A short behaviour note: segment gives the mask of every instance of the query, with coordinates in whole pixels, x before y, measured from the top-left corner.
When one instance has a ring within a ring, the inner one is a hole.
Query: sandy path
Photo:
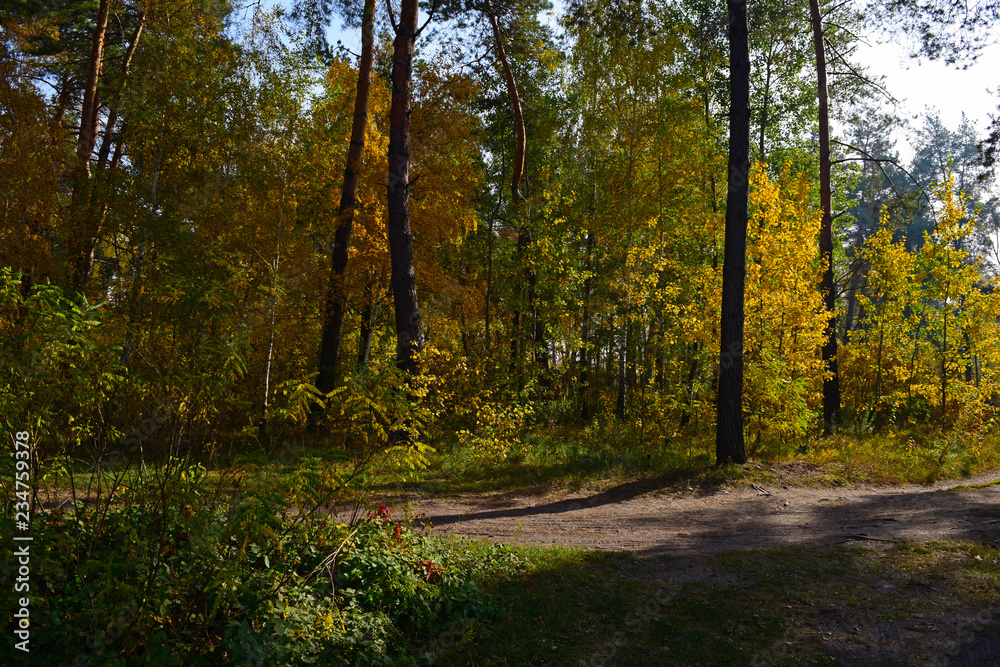
[[[732,579],[701,556],[734,549],[751,549],[798,545],[820,547],[842,544],[882,547],[899,540],[918,541],[953,539],[1000,543],[1000,469],[968,479],[931,484],[872,488],[817,488],[781,485],[753,488],[749,485],[707,490],[640,480],[597,492],[556,492],[544,494],[462,494],[449,499],[415,495],[385,499],[397,512],[433,525],[434,532],[486,538],[506,544],[559,545],[635,553],[639,555],[670,554],[681,557],[668,563],[655,559],[638,561],[631,576],[640,576],[643,581],[705,581],[717,586]],[[928,664],[962,667],[1000,664],[1000,617],[958,607],[934,621],[934,633],[914,633],[897,619],[865,616],[855,608],[836,609],[822,618],[802,621],[813,624],[830,656],[845,665],[908,665],[917,644]]]
[[[985,542],[1000,541],[1000,482],[1000,470],[967,479],[934,484],[875,488],[832,488],[767,487],[762,491],[746,486],[704,492],[694,489],[665,488],[649,480],[634,481],[600,492],[555,493],[543,495],[496,495],[468,494],[449,499],[413,496],[394,501],[416,520],[433,524],[434,531],[489,539],[508,544],[545,545],[552,544],[645,554],[669,553],[680,555],[715,553],[730,549],[748,549],[795,545],[828,546],[840,543],[906,540],[967,539]]]

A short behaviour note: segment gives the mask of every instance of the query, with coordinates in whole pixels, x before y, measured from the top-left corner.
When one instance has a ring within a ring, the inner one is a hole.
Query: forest
[[[762,489],[798,465],[827,485],[929,483],[1000,469],[1000,195],[995,174],[1000,109],[985,132],[969,119],[950,128],[933,109],[912,120],[898,113],[891,80],[869,74],[855,53],[876,26],[916,57],[965,66],[996,43],[1000,4],[944,0],[826,1],[547,0],[294,0],[8,0],[0,5],[0,416],[11,446],[1,465],[5,581],[15,581],[17,539],[31,540],[31,579],[0,594],[15,614],[4,639],[10,662],[40,655],[57,664],[648,664],[631,658],[520,657],[488,628],[517,617],[532,577],[549,570],[583,578],[604,558],[440,537],[392,510],[401,493],[505,492],[646,481]],[[783,664],[813,655],[814,643],[750,663],[780,632],[747,617],[731,654],[693,653],[670,664]],[[669,627],[691,628],[710,595],[671,588]],[[1000,593],[995,544],[947,546],[990,564],[976,595]],[[358,43],[331,43],[331,29],[342,26]]]

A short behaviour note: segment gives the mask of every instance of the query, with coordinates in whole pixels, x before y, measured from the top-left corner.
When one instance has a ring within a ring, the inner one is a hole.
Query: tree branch
[[[418,37],[424,30],[434,17],[435,14],[438,8],[438,3],[435,1],[432,5],[429,13],[427,18],[425,22],[415,33],[414,37]]]
[[[930,199],[922,185],[913,177],[911,173],[892,159],[882,158],[876,158],[866,151],[851,144],[832,139],[830,142],[850,149],[863,155],[867,160],[877,164],[889,183],[898,198],[902,198],[889,176],[880,163],[886,162],[891,163],[903,172],[910,179],[927,201],[931,209],[932,216],[934,214],[933,207]],[[846,158],[836,162],[852,161]]]
[[[394,33],[398,33],[399,29],[392,7],[392,0],[386,0],[386,4],[388,11],[389,18],[391,27],[393,28]]]

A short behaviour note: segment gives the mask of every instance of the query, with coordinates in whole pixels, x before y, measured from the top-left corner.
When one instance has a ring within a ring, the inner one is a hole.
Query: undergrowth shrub
[[[486,391],[468,402],[468,409],[476,421],[470,428],[458,430],[457,435],[462,443],[471,448],[477,458],[487,461],[504,461],[512,449],[516,449],[525,430],[525,423],[532,413],[531,404],[509,403],[493,392]]]
[[[917,427],[886,434],[840,435],[814,443],[808,454],[809,461],[822,465],[834,464],[839,481],[878,483],[928,482],[965,476],[1000,466],[1000,435],[985,429],[964,432]]]
[[[432,379],[422,376],[411,378],[394,367],[388,367],[377,374],[360,373],[348,375],[343,383],[326,396],[326,424],[335,441],[350,455],[357,465],[388,464],[397,469],[413,472],[427,466],[427,456],[435,450],[426,442],[427,430],[436,416],[426,399]]]
[[[103,343],[97,333],[103,322],[97,306],[67,298],[57,286],[37,283],[28,289],[21,276],[3,267],[0,271],[0,421],[11,431],[28,429],[52,434],[55,440],[48,447],[77,448],[80,443],[97,443],[98,449],[115,440],[118,434],[107,410],[108,398],[125,384],[125,378],[115,371],[119,347]]]
[[[310,503],[291,507],[284,491],[250,491],[238,474],[213,479],[202,466],[177,462],[121,480],[114,494],[86,503],[80,500],[63,509],[37,511],[32,529],[32,659],[41,664],[269,665],[423,664],[452,649],[500,611],[476,581],[486,581],[479,559],[464,552],[461,545],[419,535],[394,520],[385,506],[351,526],[316,510],[318,500],[336,503],[337,497],[321,499],[303,490]],[[513,576],[522,566],[514,552],[495,546],[491,563],[493,576]],[[4,608],[14,608],[12,587],[6,587],[0,598]],[[14,570],[9,550],[3,563],[6,573]]]
[[[107,304],[90,304],[81,296],[72,297],[60,287],[48,283],[28,285],[25,278],[4,267],[0,272],[0,422],[12,430],[29,429],[34,435],[38,458],[54,456],[87,461],[97,467],[184,455],[213,448],[225,421],[219,417],[240,402],[234,389],[243,378],[245,345],[235,337],[217,345],[212,355],[204,354],[157,367],[147,360],[142,364],[128,363],[128,336]]]

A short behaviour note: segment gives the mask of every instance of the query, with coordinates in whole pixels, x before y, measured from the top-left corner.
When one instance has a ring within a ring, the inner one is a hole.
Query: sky
[[[866,44],[860,44],[854,57],[876,75],[885,75],[887,91],[900,101],[896,111],[900,116],[908,118],[914,130],[923,124],[917,117],[929,110],[938,111],[945,126],[952,130],[958,129],[963,113],[975,123],[981,134],[985,134],[991,114],[997,116],[1000,97],[996,92],[1000,84],[1000,44],[995,45],[985,51],[976,63],[964,70],[939,62],[912,58],[905,47],[875,35],[869,37]],[[897,145],[902,160],[907,163],[914,153],[907,143],[911,137],[898,136]]]

